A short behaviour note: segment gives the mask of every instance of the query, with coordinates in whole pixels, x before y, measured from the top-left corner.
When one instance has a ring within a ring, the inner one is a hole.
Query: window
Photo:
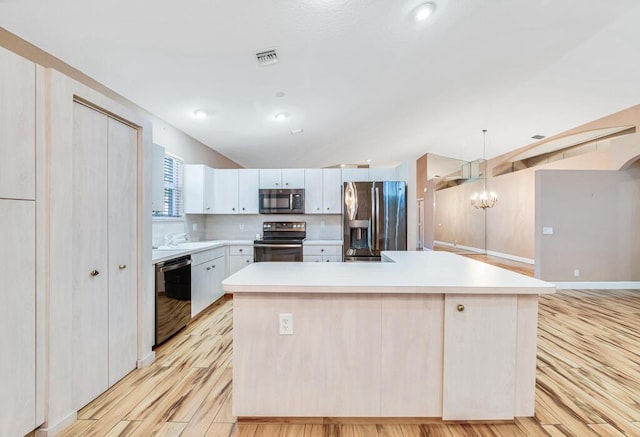
[[[184,164],[183,160],[172,155],[165,154],[164,161],[164,210],[161,212],[155,212],[153,217],[170,217],[175,218],[182,217],[183,213],[183,186]]]

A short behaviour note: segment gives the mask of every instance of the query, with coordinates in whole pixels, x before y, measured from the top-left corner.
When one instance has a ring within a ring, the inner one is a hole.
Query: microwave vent
[[[256,53],[256,58],[259,64],[260,65],[264,66],[268,65],[272,65],[278,63],[278,57],[275,49],[271,49],[260,51]]]

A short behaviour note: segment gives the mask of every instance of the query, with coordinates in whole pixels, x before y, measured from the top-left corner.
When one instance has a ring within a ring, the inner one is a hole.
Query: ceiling
[[[482,129],[487,129],[487,158],[533,143],[530,137],[539,133],[548,137],[640,102],[640,2],[634,0],[433,0],[437,10],[426,22],[416,23],[408,16],[420,0],[186,0],[181,2],[162,0],[0,0],[0,26],[64,61],[245,167],[320,167],[343,163],[388,166],[429,152],[464,160],[474,160],[482,155]],[[254,52],[275,47],[280,61],[276,65],[260,66]],[[203,109],[211,115],[202,121],[192,116],[195,109]],[[288,113],[286,121],[275,120],[276,113]],[[292,135],[290,131],[302,128],[304,132]]]

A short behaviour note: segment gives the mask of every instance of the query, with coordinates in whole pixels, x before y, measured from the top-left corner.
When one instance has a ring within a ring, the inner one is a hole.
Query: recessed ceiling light
[[[279,91],[275,93],[275,96],[279,98],[283,97],[285,96],[285,92],[281,91]]]
[[[367,159],[366,162],[369,163],[371,162],[371,159]]]
[[[197,119],[205,119],[210,115],[203,109],[197,109],[199,110],[195,110],[193,114]]]
[[[424,21],[432,15],[435,10],[435,4],[430,2],[426,2],[419,5],[412,11],[411,15],[414,21],[419,22]]]
[[[274,116],[274,118],[278,121],[283,121],[285,120],[290,116],[286,113],[279,113]]]
[[[302,127],[298,129],[294,129],[290,131],[291,135],[300,134],[304,132]]]

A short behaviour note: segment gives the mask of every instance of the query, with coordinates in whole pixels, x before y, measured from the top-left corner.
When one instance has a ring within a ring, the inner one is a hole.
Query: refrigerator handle
[[[377,233],[374,233],[373,228],[376,227],[376,221],[377,217],[376,214],[376,210],[375,183],[373,183],[371,187],[371,222],[369,227],[370,229],[370,234],[373,238],[370,238],[369,245],[370,251],[373,256],[373,252],[376,248]]]
[[[372,224],[373,216],[369,221],[369,225],[367,229],[368,247],[370,254],[373,255],[372,246],[372,230],[373,222]]]
[[[378,187],[375,187],[375,214],[376,238],[375,240],[376,250],[380,250],[379,243],[380,234],[379,205],[379,191]]]

